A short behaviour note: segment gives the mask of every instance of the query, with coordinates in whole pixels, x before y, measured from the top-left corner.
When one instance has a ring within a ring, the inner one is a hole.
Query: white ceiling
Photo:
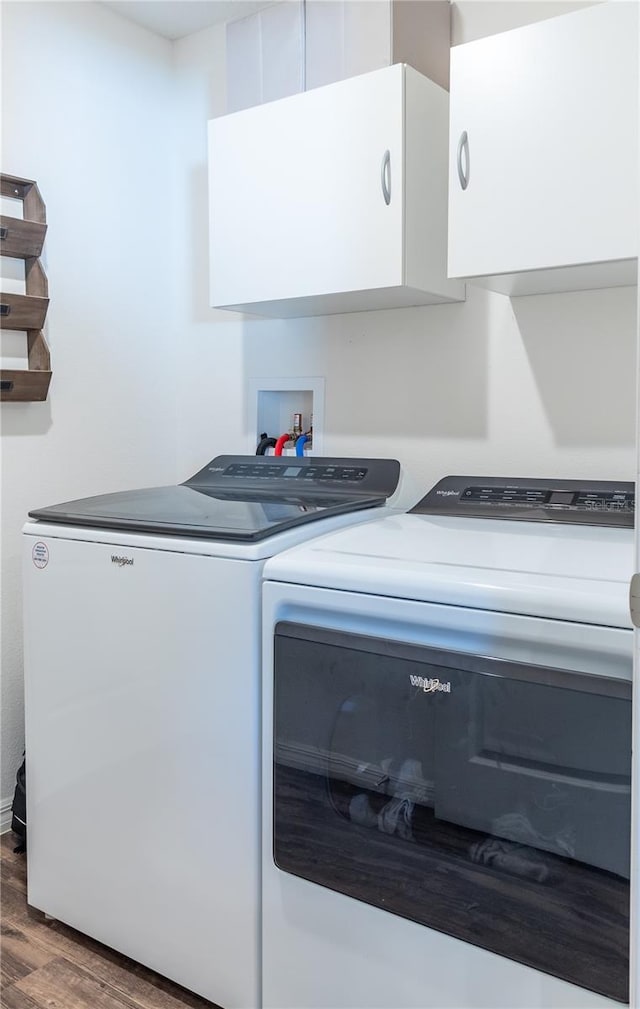
[[[132,21],[168,39],[175,40],[215,24],[248,16],[269,5],[268,0],[103,0],[105,5]]]

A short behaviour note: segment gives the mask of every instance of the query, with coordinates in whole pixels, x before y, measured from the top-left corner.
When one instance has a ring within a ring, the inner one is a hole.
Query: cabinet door
[[[515,272],[631,258],[637,256],[637,39],[637,6],[633,2],[604,3],[452,49],[451,65],[449,252],[449,276],[468,276]],[[468,140],[461,153],[461,168],[469,180],[464,190],[458,172],[458,154],[465,132]]]
[[[392,67],[215,120],[210,125],[211,292],[213,306],[229,306],[401,285],[403,278],[403,66]],[[385,185],[390,187],[389,203],[385,198]]]

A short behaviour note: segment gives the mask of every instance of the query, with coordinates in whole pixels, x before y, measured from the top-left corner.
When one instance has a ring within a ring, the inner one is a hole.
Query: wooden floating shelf
[[[3,256],[23,259],[40,257],[47,228],[46,224],[0,215],[0,254]]]
[[[41,371],[21,369],[0,369],[0,401],[27,402],[37,402],[46,400],[52,375],[52,371]]]
[[[35,401],[42,401],[46,399],[52,374],[50,367],[50,356],[48,347],[43,334],[40,330],[28,330],[27,335],[28,357],[29,369],[0,369],[0,401],[12,401],[16,402]]]
[[[24,219],[46,225],[46,209],[36,183],[32,180],[24,179],[10,175],[2,174],[0,178],[0,195],[11,198],[20,199],[23,203]]]
[[[2,174],[0,178],[0,192],[2,196],[21,200],[23,204],[23,219],[2,215],[0,219],[0,256],[25,259],[25,294],[0,293],[0,328],[26,331],[28,352],[28,369],[0,369],[0,401],[39,402],[46,400],[52,375],[49,350],[42,331],[49,303],[47,278],[39,259],[46,233],[46,209],[35,181]]]
[[[48,298],[14,294],[2,293],[0,297],[0,328],[18,330],[41,329],[44,324],[49,302]]]

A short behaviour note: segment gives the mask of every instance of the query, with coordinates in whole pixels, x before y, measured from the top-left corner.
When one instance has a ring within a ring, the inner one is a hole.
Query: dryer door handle
[[[629,596],[631,620],[635,628],[640,628],[640,573],[635,573],[631,579]]]

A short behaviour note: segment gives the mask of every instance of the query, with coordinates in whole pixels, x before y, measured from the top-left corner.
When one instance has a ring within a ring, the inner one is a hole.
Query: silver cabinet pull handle
[[[462,190],[466,190],[469,182],[470,166],[469,154],[468,135],[466,131],[463,131],[459,139],[457,150],[457,166],[458,176]],[[465,158],[465,166],[464,171],[462,163],[463,151]]]
[[[381,171],[381,185],[384,199],[387,206],[390,204],[391,196],[391,184],[390,161],[390,151],[386,150],[382,158]]]

